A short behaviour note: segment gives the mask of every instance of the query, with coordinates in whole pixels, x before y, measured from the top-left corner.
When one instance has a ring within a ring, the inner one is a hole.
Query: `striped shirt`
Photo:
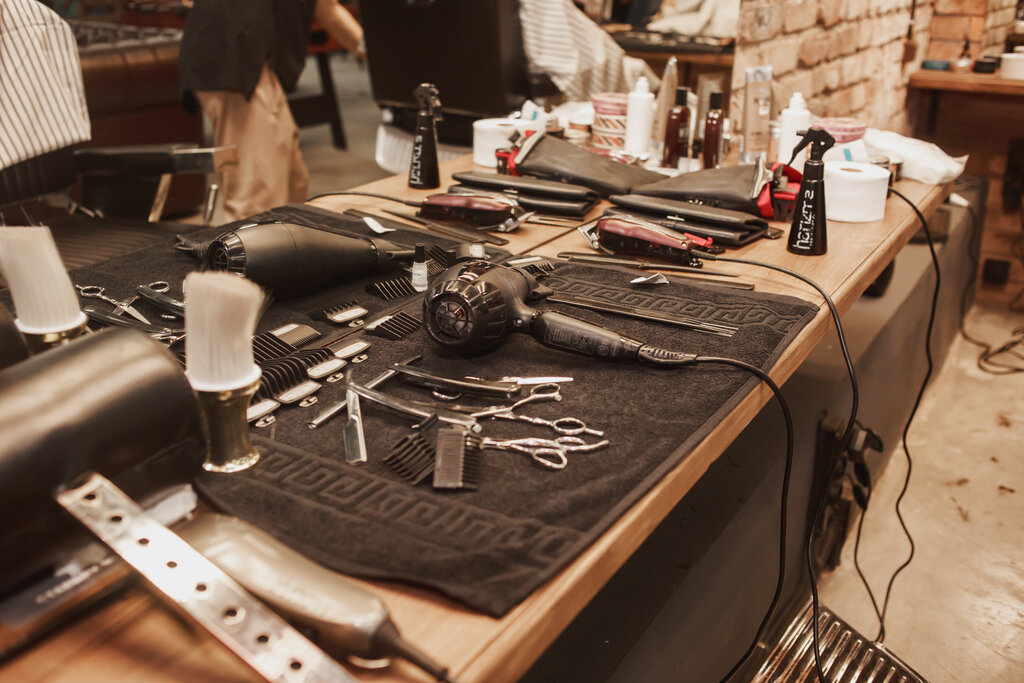
[[[54,12],[35,0],[0,0],[0,169],[90,138],[91,134],[76,41],[69,26]]]
[[[659,82],[654,72],[641,60],[626,56],[622,48],[600,27],[575,6],[571,0],[521,0],[519,13],[525,52],[531,69],[546,73],[563,94],[575,101],[588,100],[592,93],[615,91],[622,92],[630,90],[639,76],[644,74],[653,85]]]

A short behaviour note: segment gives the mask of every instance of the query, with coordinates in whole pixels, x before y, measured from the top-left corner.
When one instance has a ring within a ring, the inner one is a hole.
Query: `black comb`
[[[422,324],[420,320],[403,311],[371,323],[364,328],[369,333],[392,340],[400,340],[419,329]]]
[[[382,460],[392,471],[404,480],[413,485],[420,483],[434,471],[435,461],[435,449],[434,444],[438,423],[437,417],[432,415],[418,425],[416,429],[402,438]]]
[[[286,356],[296,351],[296,347],[291,344],[284,341],[269,332],[263,332],[253,337],[253,349],[255,362],[258,364],[274,358],[278,358]]]
[[[476,489],[480,478],[480,450],[467,441],[467,433],[462,427],[454,426],[437,430],[436,440],[436,452],[433,481],[433,488],[438,489]]]
[[[443,270],[451,266],[451,253],[440,245],[434,243],[427,251],[426,256],[439,266]]]
[[[390,301],[415,294],[416,292],[412,285],[409,277],[400,277],[392,279],[374,282],[367,285],[366,290],[368,293],[376,295]]]

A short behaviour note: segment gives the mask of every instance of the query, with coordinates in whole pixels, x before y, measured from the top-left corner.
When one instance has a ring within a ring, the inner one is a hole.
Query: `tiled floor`
[[[931,682],[1024,682],[1024,374],[1000,377],[984,374],[973,365],[978,349],[958,338],[943,367],[936,374],[909,436],[914,472],[901,508],[916,543],[915,561],[896,580],[887,617],[885,644]],[[345,188],[388,175],[373,162],[373,144],[380,113],[372,102],[366,69],[350,57],[335,57],[333,67],[349,141],[348,151],[333,149],[326,125],[302,131],[302,148],[312,175],[311,193]],[[906,459],[897,451],[878,484],[864,528],[861,562],[876,594],[884,592],[887,578],[906,556],[909,547],[900,530],[892,508],[906,474]],[[852,566],[852,542],[847,544],[840,569],[821,578],[823,602],[864,634],[873,637],[878,627],[867,597]],[[1024,314],[974,308],[965,323],[977,338],[1000,343],[1024,323]],[[317,89],[315,65],[310,62],[299,88]]]

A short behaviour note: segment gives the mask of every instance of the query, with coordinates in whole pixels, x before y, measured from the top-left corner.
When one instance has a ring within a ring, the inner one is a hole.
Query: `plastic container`
[[[780,131],[778,154],[777,160],[782,163],[789,163],[793,150],[797,145],[802,137],[797,132],[806,130],[811,124],[811,114],[801,93],[795,92],[792,96],[788,107],[782,110],[779,117]],[[806,158],[806,149],[798,154],[791,165],[796,170],[802,172]]]
[[[1024,54],[1015,52],[1013,53],[1003,53],[1002,55],[1000,71],[1003,78],[1020,80],[1024,80]]]
[[[628,94],[626,129],[624,148],[626,152],[640,156],[648,155],[650,144],[650,136],[653,124],[654,112],[654,94],[650,91],[650,87],[646,78],[641,76],[637,81],[635,89]]]

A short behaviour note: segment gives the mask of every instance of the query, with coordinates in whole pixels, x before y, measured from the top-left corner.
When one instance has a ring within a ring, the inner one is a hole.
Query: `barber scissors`
[[[137,297],[127,301],[120,301],[107,295],[104,287],[95,285],[88,285],[84,286],[75,284],[75,286],[83,297],[100,299],[116,307],[114,311],[114,315],[119,315],[125,312],[129,313],[135,319],[148,325],[151,322],[146,318],[132,305]]]
[[[511,411],[495,413],[491,417],[512,420],[524,421],[533,424],[545,426],[564,436],[577,436],[581,434],[588,434],[596,436],[604,436],[604,431],[590,428],[580,419],[568,416],[562,417],[552,420],[522,415],[516,415]]]
[[[533,385],[528,394],[514,403],[506,405],[497,405],[479,409],[469,414],[475,418],[510,415],[520,406],[529,403],[543,401],[561,401],[560,385],[552,383]],[[460,407],[450,407],[456,411]]]
[[[488,437],[480,437],[480,448],[512,451],[528,455],[537,463],[549,469],[558,470],[565,469],[568,463],[567,452],[590,452],[607,446],[610,442],[606,439],[598,442],[588,443],[576,436],[562,436],[555,439],[531,438],[507,439],[495,439]]]

